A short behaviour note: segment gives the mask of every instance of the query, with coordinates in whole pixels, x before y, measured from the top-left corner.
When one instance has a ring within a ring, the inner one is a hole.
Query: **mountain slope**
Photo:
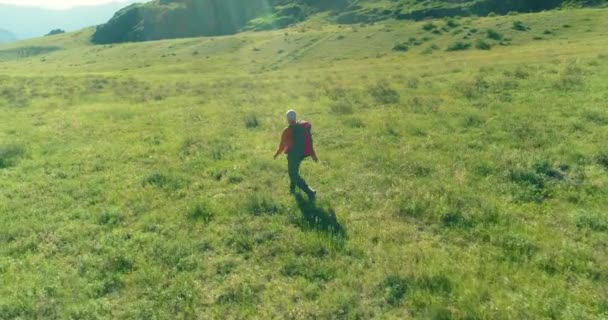
[[[46,34],[50,31],[58,28],[69,31],[73,31],[87,27],[97,25],[105,22],[112,17],[115,12],[129,3],[135,2],[137,0],[128,0],[128,1],[110,3],[96,6],[83,6],[62,10],[0,4],[0,27],[13,31],[18,39],[25,39],[42,36]]]
[[[267,23],[262,22],[260,28],[270,28],[283,27],[303,20],[309,15],[320,10],[337,9],[344,9],[348,4],[348,0],[340,0],[328,2],[307,0],[288,1],[284,0],[176,0],[158,0],[142,5],[132,5],[121,10],[106,24],[98,27],[93,37],[93,43],[106,43],[153,40],[184,37],[224,35],[238,32],[254,19],[264,17],[268,19]]]
[[[462,1],[436,0],[422,2],[414,0],[380,1],[363,0],[359,1],[347,0],[322,1],[316,0],[156,0],[143,5],[132,5],[121,10],[107,23],[98,27],[93,37],[93,42],[100,44],[164,39],[199,36],[213,36],[231,34],[247,29],[259,30],[283,28],[302,21],[315,13],[328,11],[332,19],[340,23],[364,23],[394,18],[419,20],[430,17],[485,15],[492,13],[503,14],[512,11],[532,12],[555,8],[566,5],[596,5],[607,2],[603,0],[466,0]]]

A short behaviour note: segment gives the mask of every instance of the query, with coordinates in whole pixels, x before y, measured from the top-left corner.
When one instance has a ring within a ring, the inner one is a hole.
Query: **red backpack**
[[[299,124],[305,129],[304,142],[305,140],[304,157],[307,157],[312,156],[313,152],[312,136],[311,132],[312,126],[309,122],[305,121],[303,121]]]
[[[306,121],[302,121],[297,123],[298,129],[293,130],[294,137],[293,138],[293,142],[294,146],[302,144],[296,143],[296,140],[301,143],[303,140],[303,149],[304,147],[303,153],[304,157],[308,157],[313,155],[313,144],[311,132],[312,127],[310,123]],[[297,137],[296,134],[301,134],[301,136]]]

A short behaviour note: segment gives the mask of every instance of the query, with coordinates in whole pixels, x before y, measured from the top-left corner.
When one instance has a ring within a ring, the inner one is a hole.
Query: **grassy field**
[[[418,22],[389,21],[371,25],[341,26],[324,24],[320,18],[286,30],[215,37],[103,46],[88,45],[92,29],[0,47],[0,319],[370,319],[608,319],[608,19],[607,8]],[[285,160],[271,160],[284,124],[284,112],[291,107],[312,123],[320,163],[304,162],[301,173],[320,194],[316,205],[289,195]]]

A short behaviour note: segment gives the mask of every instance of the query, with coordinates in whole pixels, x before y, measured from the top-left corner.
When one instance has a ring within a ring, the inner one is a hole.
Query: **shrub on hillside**
[[[421,52],[424,54],[431,54],[435,51],[440,49],[439,45],[433,44],[432,45],[428,47],[423,51]]]
[[[8,168],[16,164],[17,161],[24,156],[25,152],[24,148],[18,145],[14,145],[0,145],[0,169]]]
[[[490,50],[492,49],[492,45],[485,41],[481,39],[479,39],[478,41],[477,39],[475,46],[477,49],[484,50]]]
[[[432,22],[428,22],[424,24],[422,28],[426,31],[430,31],[435,29],[438,27]]]
[[[471,43],[462,41],[457,41],[448,46],[447,51],[461,51],[469,49],[471,47]]]
[[[608,170],[608,151],[605,151],[600,153],[594,158],[596,158],[596,162],[600,165],[605,169]]]
[[[404,278],[399,276],[391,275],[386,278],[380,285],[379,289],[381,290],[383,295],[383,299],[388,305],[392,306],[396,306],[400,305],[402,301],[413,286],[413,280],[408,278]]]
[[[513,22],[513,29],[519,31],[525,31],[530,30],[530,27],[528,26],[523,22],[518,20]]]
[[[487,36],[489,39],[496,40],[498,41],[503,39],[503,35],[499,32],[493,29],[488,29],[487,32]]]
[[[396,90],[391,87],[387,81],[379,81],[376,85],[372,86],[369,90],[370,94],[378,104],[395,104],[400,102],[400,94]]]
[[[506,37],[498,43],[502,46],[507,46],[511,45],[511,43],[512,39],[507,37]]]
[[[451,28],[455,28],[459,26],[460,26],[460,24],[456,19],[452,18],[448,18],[447,20],[446,18],[446,27]]]
[[[118,209],[114,208],[108,208],[110,209],[105,209],[97,218],[97,223],[100,225],[112,226],[116,226],[120,224],[125,219],[124,214],[123,212]]]
[[[420,39],[420,40],[415,37],[410,37],[407,42],[407,44],[417,46],[422,44],[424,40]]]
[[[558,180],[562,179],[562,174],[558,170],[553,168],[551,163],[544,161],[536,163],[531,169],[519,168],[511,170],[509,174],[509,179],[517,186],[514,190],[514,194],[517,201],[526,202],[536,202],[540,203],[550,197],[549,182],[553,180]]]
[[[409,47],[407,43],[401,42],[403,43],[398,43],[394,45],[393,50],[394,51],[407,52],[409,49]]]

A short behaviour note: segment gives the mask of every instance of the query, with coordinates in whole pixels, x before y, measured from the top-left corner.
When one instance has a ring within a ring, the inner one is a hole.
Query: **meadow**
[[[0,46],[0,319],[608,319],[608,80],[608,9],[582,9],[489,17],[452,18],[418,22],[396,21],[346,26],[324,23],[321,17],[284,30],[211,37],[98,46],[88,44],[92,29]],[[284,124],[284,112],[292,107],[312,123],[319,163],[304,162],[301,173],[319,193],[317,204],[289,195],[286,160],[271,160]]]

